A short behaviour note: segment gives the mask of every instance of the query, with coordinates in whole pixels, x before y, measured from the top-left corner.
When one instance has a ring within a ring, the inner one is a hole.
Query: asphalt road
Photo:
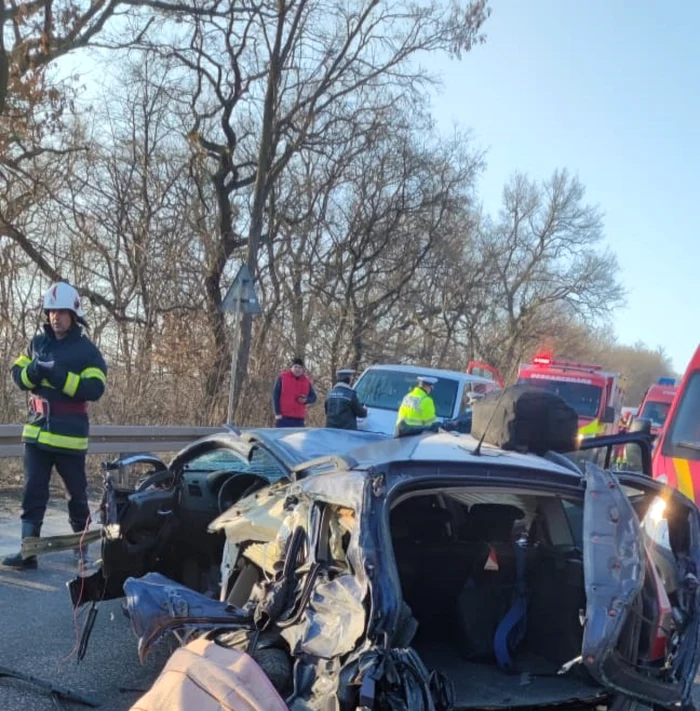
[[[76,568],[70,551],[40,556],[38,571],[16,572],[0,567],[0,609],[4,617],[0,628],[0,667],[8,668],[68,687],[75,692],[93,697],[99,702],[100,711],[126,711],[142,695],[137,691],[125,691],[124,688],[148,690],[169,654],[167,648],[158,649],[142,667],[137,656],[136,638],[121,610],[119,601],[100,603],[90,643],[84,660],[77,664],[75,652],[77,645],[76,623],[65,583],[75,575]],[[49,696],[32,685],[6,678],[0,678],[0,708],[4,711],[56,711],[57,705]],[[15,507],[5,499],[0,505],[0,557],[16,550],[19,524]],[[60,504],[49,511],[44,529],[47,534],[70,533],[64,506]],[[60,708],[72,711],[88,707],[62,701]],[[99,553],[98,546],[93,544],[93,553]]]

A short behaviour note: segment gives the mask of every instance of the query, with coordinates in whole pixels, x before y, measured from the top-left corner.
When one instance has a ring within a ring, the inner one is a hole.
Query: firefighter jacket
[[[360,404],[356,391],[349,385],[343,382],[335,384],[327,396],[324,405],[326,416],[326,427],[350,430],[357,430],[357,417],[367,417],[367,409]]]
[[[87,401],[97,401],[105,391],[107,367],[99,350],[83,333],[79,325],[74,325],[63,339],[56,339],[50,325],[46,324],[42,333],[35,336],[30,343],[26,354],[20,355],[12,366],[12,376],[14,383],[21,389],[30,393],[29,415],[22,434],[22,440],[48,450],[79,454],[85,453],[88,446],[89,424],[87,412]],[[53,362],[53,368],[42,367],[36,361]]]
[[[434,402],[431,396],[420,387],[416,387],[404,397],[399,410],[396,426],[404,425],[408,427],[427,427],[436,422],[436,414]]]

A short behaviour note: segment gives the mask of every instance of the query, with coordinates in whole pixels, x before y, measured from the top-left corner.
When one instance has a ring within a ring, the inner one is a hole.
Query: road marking
[[[31,581],[24,578],[16,578],[4,575],[0,575],[0,583],[4,583],[12,586],[45,592],[58,592],[59,588],[58,587],[42,583]]]

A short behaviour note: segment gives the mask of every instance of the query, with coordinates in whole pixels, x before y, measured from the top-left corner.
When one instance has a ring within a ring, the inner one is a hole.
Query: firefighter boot
[[[38,565],[36,556],[32,556],[24,558],[20,550],[18,553],[5,557],[1,562],[3,566],[18,570],[37,569]],[[21,534],[22,539],[32,537],[39,537],[41,527],[26,521],[22,521]]]

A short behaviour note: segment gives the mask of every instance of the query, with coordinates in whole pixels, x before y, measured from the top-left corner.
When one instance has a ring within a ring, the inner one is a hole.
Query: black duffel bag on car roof
[[[577,449],[578,416],[575,410],[558,395],[524,384],[517,384],[506,388],[502,391],[493,391],[473,405],[471,435],[501,449],[542,454],[548,451],[569,452]]]

